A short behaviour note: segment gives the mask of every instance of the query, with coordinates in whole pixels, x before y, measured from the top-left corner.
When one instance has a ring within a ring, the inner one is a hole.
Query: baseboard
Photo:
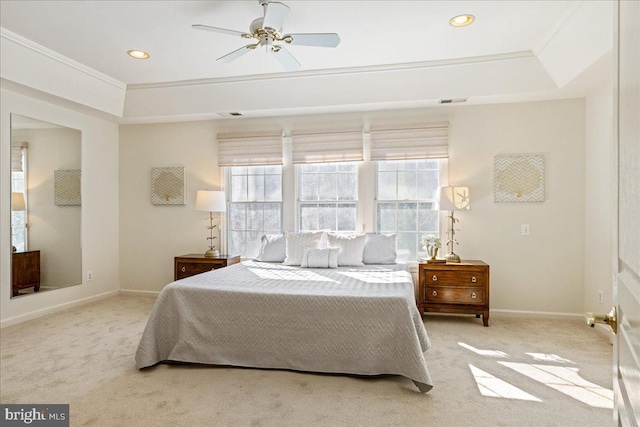
[[[566,319],[579,320],[584,319],[584,314],[580,313],[570,313],[548,312],[516,310],[498,309],[490,309],[490,316],[495,317],[519,317],[537,319],[560,320],[568,320]]]
[[[158,291],[145,291],[141,290],[125,289],[121,289],[118,293],[125,295],[137,295],[152,296],[156,297],[158,296],[160,292]]]
[[[117,290],[112,290],[104,293],[73,301],[60,304],[13,317],[0,321],[0,329],[44,316],[50,314],[62,311],[74,307],[87,304],[93,302],[118,295],[119,291]]]

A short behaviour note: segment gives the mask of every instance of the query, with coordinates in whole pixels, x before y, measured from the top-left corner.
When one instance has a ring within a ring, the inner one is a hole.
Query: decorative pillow
[[[366,235],[343,235],[331,233],[327,233],[328,247],[339,248],[340,252],[338,256],[338,266],[363,266],[363,254],[365,243]]]
[[[385,235],[370,233],[366,235],[365,244],[363,254],[363,260],[364,264],[395,264],[397,256],[396,243],[396,234]]]
[[[290,233],[285,233],[286,243],[286,255],[284,261],[284,265],[296,265],[300,267],[304,253],[304,248],[319,248],[323,232],[295,233]]]
[[[274,235],[263,235],[261,239],[261,245],[259,255],[254,259],[257,261],[282,263],[285,259],[286,255],[286,240],[284,235],[280,234],[276,234]]]
[[[338,268],[338,255],[341,249],[335,248],[331,248],[315,249],[306,247],[304,250],[303,258],[301,263],[301,267],[306,268]]]

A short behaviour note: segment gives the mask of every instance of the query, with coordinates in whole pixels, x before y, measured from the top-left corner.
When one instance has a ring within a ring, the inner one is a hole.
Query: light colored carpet
[[[370,378],[270,370],[164,364],[142,371],[135,369],[134,353],[155,299],[147,296],[120,295],[108,299],[2,329],[0,333],[0,402],[5,403],[70,403],[72,426],[431,426],[599,426],[612,424],[612,409],[598,406],[611,406],[612,371],[611,366],[612,348],[606,339],[579,321],[532,320],[493,316],[489,328],[481,327],[481,320],[473,317],[426,316],[425,324],[433,346],[425,355],[435,386],[428,394],[419,394],[408,379],[392,376]]]

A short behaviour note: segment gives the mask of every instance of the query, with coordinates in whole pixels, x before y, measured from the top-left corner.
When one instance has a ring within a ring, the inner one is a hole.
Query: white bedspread
[[[136,353],[136,362],[139,369],[165,361],[171,361],[365,375],[394,374],[410,378],[422,392],[430,391],[432,383],[423,354],[431,345],[415,303],[413,279],[405,265],[346,267],[335,269],[309,269],[262,262],[246,261],[237,264],[177,281],[166,286],[160,294],[149,319]]]

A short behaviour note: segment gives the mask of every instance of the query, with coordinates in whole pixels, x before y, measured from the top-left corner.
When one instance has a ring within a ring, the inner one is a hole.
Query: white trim
[[[319,70],[312,70],[266,74],[260,74],[230,77],[199,79],[154,83],[128,85],[127,90],[146,89],[203,85],[270,80],[303,78],[321,76],[338,76],[342,75],[374,73],[407,70],[414,70],[459,65],[463,65],[520,59],[533,58],[537,56],[531,51],[519,51],[509,53],[461,58],[406,63],[342,68]]]
[[[490,309],[490,315],[496,317],[518,317],[536,319],[563,320],[571,319],[574,320],[584,320],[584,313],[570,313],[548,312],[521,310],[495,309]]]
[[[544,33],[542,37],[535,43],[533,51],[534,55],[538,57],[565,24],[574,14],[582,4],[584,0],[571,0],[565,7]]]
[[[4,28],[0,27],[0,36],[19,45],[38,53],[91,76],[101,80],[121,90],[126,91],[127,85],[124,83],[100,72],[49,49],[30,40]]]
[[[146,291],[142,290],[126,289],[120,289],[118,294],[125,295],[133,295],[142,296],[157,297],[160,293],[160,291]]]
[[[13,317],[4,320],[0,322],[0,329],[44,316],[50,314],[66,310],[67,309],[97,301],[118,295],[120,291],[118,289],[100,294],[65,303],[60,304]]]

